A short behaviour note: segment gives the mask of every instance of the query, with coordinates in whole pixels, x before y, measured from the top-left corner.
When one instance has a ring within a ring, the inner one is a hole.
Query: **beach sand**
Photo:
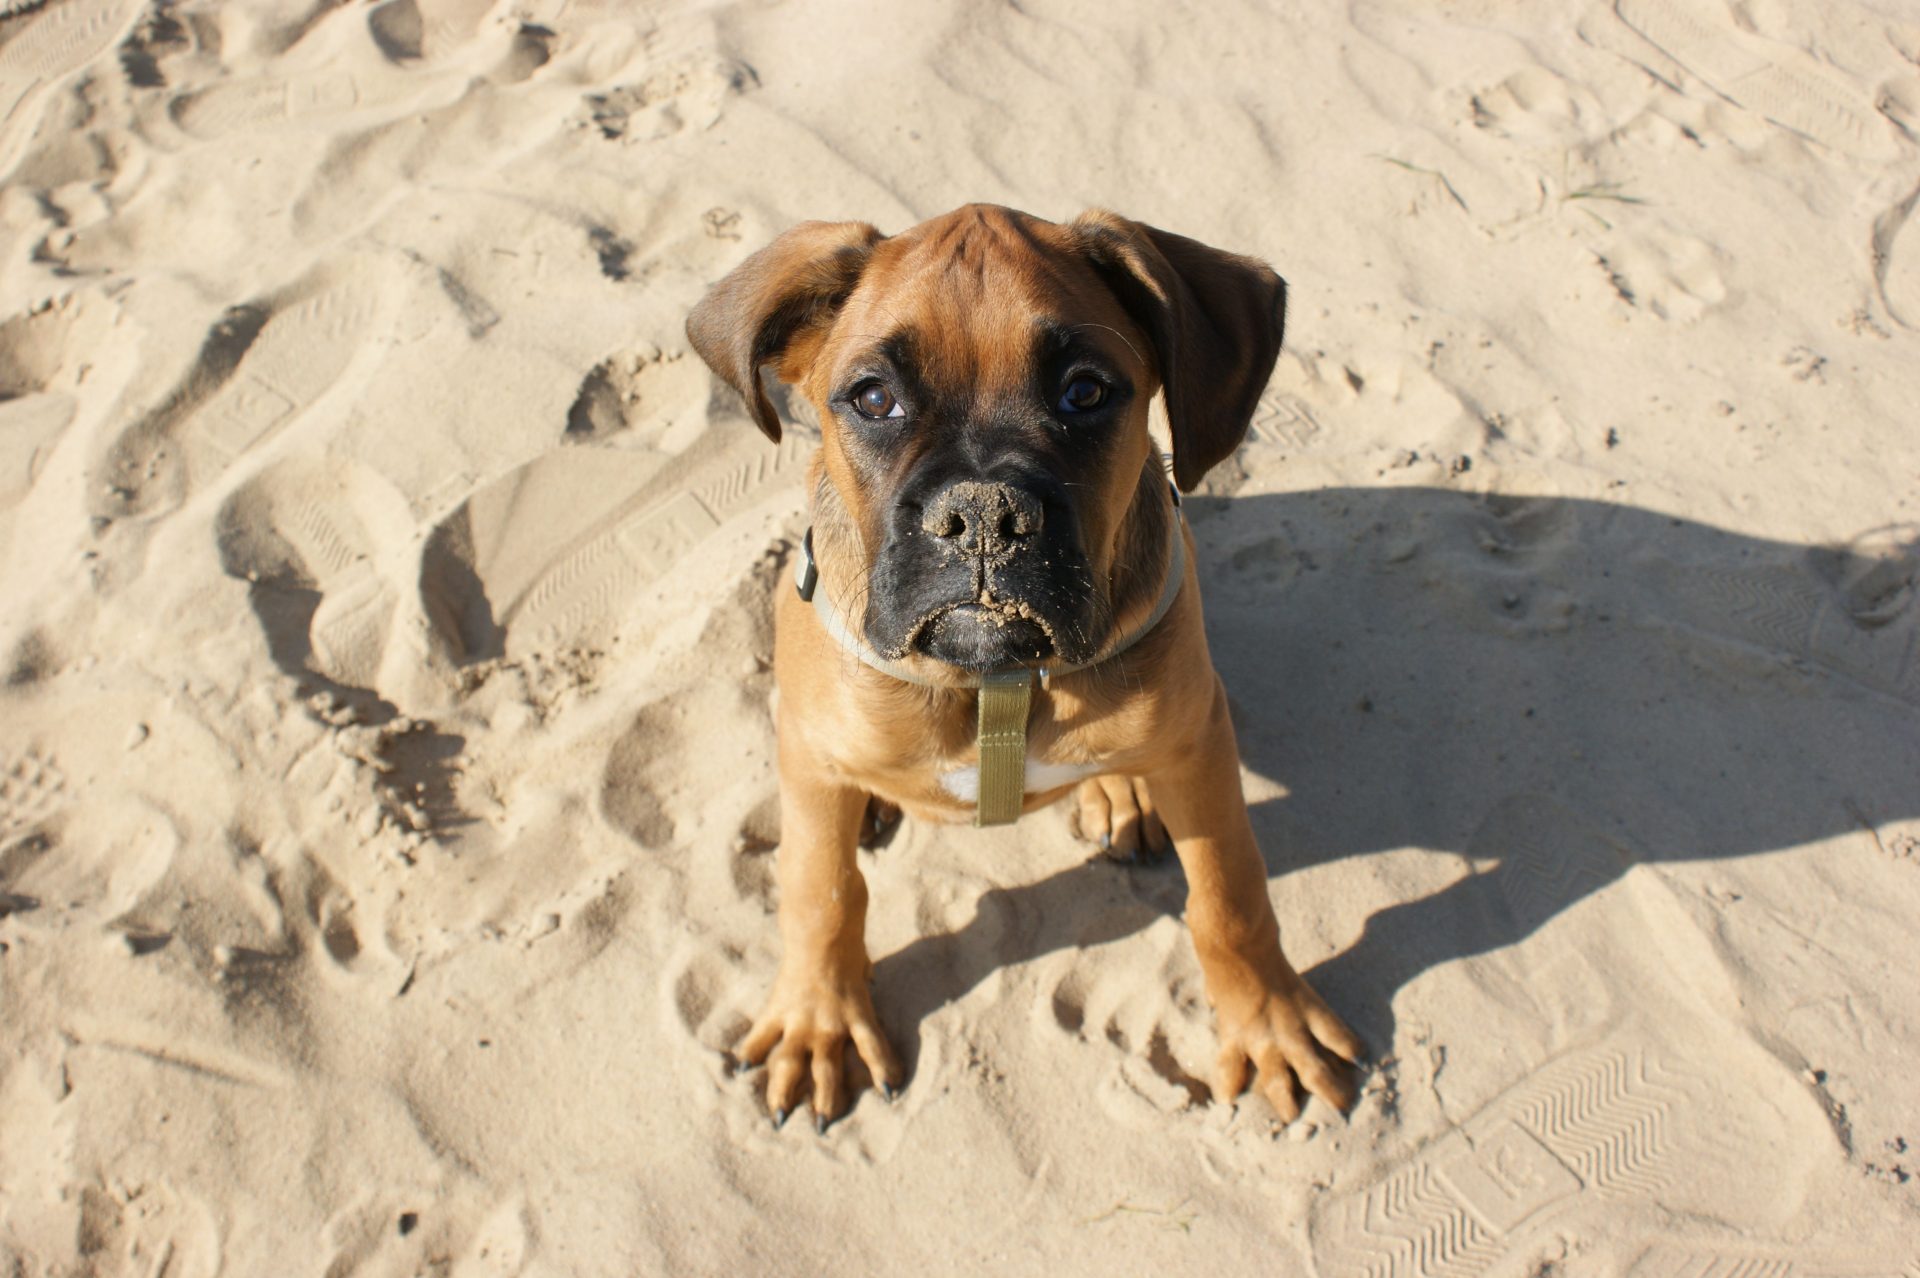
[[[1198,1274],[1704,1278],[1920,1274],[1920,68],[1920,14],[1898,0],[1622,0],[1571,5],[1018,3],[195,2],[16,0],[0,32],[0,1275]],[[1376,1051],[1352,1115],[1209,1096],[1212,1036],[1175,867],[1110,865],[1073,837],[1064,808],[992,832],[914,824],[868,856],[877,1005],[912,1074],[896,1104],[867,1091],[828,1133],[769,1124],[761,1076],[729,1058],[775,973],[770,603],[804,523],[805,420],[772,447],[686,346],[683,316],[709,284],[799,219],[866,219],[891,232],[970,200],[1066,219],[1095,205],[1274,263],[1292,286],[1288,341],[1245,446],[1189,502],[1213,652],[1237,713],[1247,793],[1289,954]]]

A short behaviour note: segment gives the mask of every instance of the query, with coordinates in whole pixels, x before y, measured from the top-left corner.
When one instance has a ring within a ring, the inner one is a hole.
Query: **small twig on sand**
[[[1470,211],[1467,204],[1443,173],[1435,169],[1423,167],[1398,158],[1377,153],[1374,157],[1406,170],[1431,176],[1437,179],[1446,192],[1463,211]]]
[[[1602,184],[1597,186],[1585,187],[1570,191],[1561,197],[1563,202],[1578,200],[1606,200],[1628,204],[1644,204],[1648,202],[1644,198],[1624,193],[1612,184]]]
[[[1136,1205],[1122,1201],[1100,1214],[1082,1221],[1084,1225],[1100,1224],[1124,1214],[1142,1215],[1154,1219],[1154,1223],[1163,1228],[1177,1229],[1183,1233],[1190,1233],[1193,1222],[1198,1218],[1198,1213],[1186,1209],[1190,1200],[1183,1199],[1172,1207],[1160,1208]]]

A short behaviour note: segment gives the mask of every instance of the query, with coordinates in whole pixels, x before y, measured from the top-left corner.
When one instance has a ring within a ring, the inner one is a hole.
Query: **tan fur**
[[[1147,428],[1147,404],[1164,376],[1183,486],[1236,445],[1278,348],[1283,284],[1264,266],[1102,213],[1059,226],[1004,209],[970,206],[883,240],[862,224],[808,224],[750,259],[696,309],[688,330],[704,358],[752,399],[761,359],[815,401],[824,430],[811,475],[820,584],[846,619],[861,616],[860,588],[879,545],[887,494],[859,481],[828,400],[851,352],[906,323],[938,337],[920,356],[943,384],[1012,390],[1026,386],[1035,317],[1078,325],[1137,386],[1123,438],[1077,507],[1089,556],[1113,603],[1115,636],[1149,616],[1166,569],[1168,502]],[[1193,547],[1188,536],[1184,585],[1171,611],[1141,642],[1114,658],[1036,691],[1028,734],[1030,760],[1096,766],[1104,775],[1081,800],[1083,825],[1136,812],[1172,839],[1189,881],[1188,919],[1219,1025],[1218,1094],[1237,1097],[1256,1068],[1263,1093],[1286,1119],[1299,1113],[1294,1081],[1342,1109],[1353,1095],[1344,1060],[1357,1060],[1362,1045],[1286,962],[1239,783],[1238,755],[1224,693],[1207,653]],[[906,658],[916,673],[951,686],[927,688],[892,679],[846,654],[792,589],[780,590],[775,621],[782,829],[778,874],[783,962],[767,1007],[739,1049],[746,1062],[770,1061],[767,1100],[778,1121],[797,1105],[805,1081],[820,1124],[845,1105],[843,1048],[849,1039],[881,1086],[899,1086],[902,1071],[874,1015],[863,934],[866,894],[854,852],[870,796],[925,820],[968,821],[973,809],[940,787],[941,774],[974,762],[975,694],[946,667],[920,655]],[[1026,797],[1029,812],[1061,799],[1072,785]]]

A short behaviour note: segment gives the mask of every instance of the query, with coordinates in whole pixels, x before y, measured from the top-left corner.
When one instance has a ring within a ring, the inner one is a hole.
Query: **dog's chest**
[[[1042,793],[1074,784],[1105,771],[1101,765],[1093,763],[1054,763],[1028,756],[1025,762],[1024,791],[1028,794]],[[979,768],[978,763],[938,770],[937,777],[941,790],[954,798],[967,803],[977,802],[979,795]]]
[[[1022,789],[1029,796],[1057,793],[1090,778],[1126,768],[1135,727],[1128,715],[1101,704],[1090,704],[1078,692],[1056,688],[1036,696],[1028,726]],[[942,797],[972,806],[980,797],[980,771],[977,750],[954,749],[939,752],[925,761],[925,773]],[[1092,733],[1083,725],[1089,723],[1102,725]],[[971,723],[967,735],[973,735]]]

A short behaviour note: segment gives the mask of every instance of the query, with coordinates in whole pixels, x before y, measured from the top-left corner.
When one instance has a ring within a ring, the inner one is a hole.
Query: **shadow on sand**
[[[1214,658],[1234,704],[1244,765],[1286,792],[1251,809],[1271,877],[1401,847],[1459,855],[1461,875],[1442,890],[1377,909],[1354,942],[1308,975],[1378,1051],[1392,1044],[1394,994],[1429,968],[1512,945],[1638,864],[1740,858],[1848,834],[1875,841],[1890,856],[1919,856],[1920,769],[1920,526],[1881,527],[1844,546],[1805,546],[1749,537],[1626,505],[1554,498],[1492,497],[1428,488],[1326,490],[1190,502]],[[884,1018],[910,1052],[920,1020],[1005,965],[1116,938],[1088,932],[1084,901],[1123,875],[1142,909],[1103,913],[1124,933],[1182,907],[1186,888],[1177,866],[1121,869],[1097,860],[1032,884],[988,892],[973,923],[950,935],[923,938],[876,963],[876,998]]]

